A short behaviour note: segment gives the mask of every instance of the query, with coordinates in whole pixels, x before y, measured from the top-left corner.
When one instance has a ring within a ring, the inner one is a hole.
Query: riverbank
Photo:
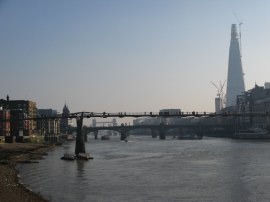
[[[22,143],[18,143],[8,144],[2,143],[0,146],[0,202],[48,202],[38,194],[31,191],[26,188],[18,182],[19,175],[15,169],[16,163],[36,163],[41,160],[43,155],[46,155],[46,151],[48,150],[49,145],[38,144]]]

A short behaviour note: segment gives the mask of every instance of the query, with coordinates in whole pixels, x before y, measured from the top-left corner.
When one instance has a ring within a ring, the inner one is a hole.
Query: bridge
[[[104,124],[112,125],[113,126],[117,126],[117,122],[115,116],[112,121],[99,121],[99,122],[94,118],[92,121],[92,127],[95,127],[99,124],[103,124],[104,127]]]
[[[269,116],[268,112],[264,113],[226,113],[226,112],[218,114],[216,113],[208,113],[204,112],[202,113],[196,112],[186,113],[182,112],[176,113],[155,113],[151,112],[137,113],[128,113],[124,112],[114,113],[110,113],[102,112],[104,113],[83,112],[71,113],[70,115],[72,118],[76,118],[77,124],[77,134],[75,152],[76,156],[79,153],[85,153],[85,146],[84,142],[87,131],[83,131],[82,127],[84,118],[88,118],[95,117],[99,118],[120,117],[118,118],[131,117],[135,118],[144,117],[165,117],[163,118],[176,117],[180,118],[187,117],[206,117],[204,118],[213,117],[241,117],[264,116]],[[149,128],[149,126],[124,126],[123,124],[120,126],[106,127],[107,131],[109,129],[119,131],[121,135],[121,140],[126,140],[127,132],[136,128]],[[173,126],[165,125],[161,123],[160,125],[152,125],[151,131],[155,130],[155,129],[159,131],[160,135],[160,139],[165,139],[165,132],[170,129],[175,128],[182,128],[185,126]],[[199,135],[203,135],[203,132],[206,127],[217,127],[217,125],[214,126],[198,124],[197,126],[197,131]],[[96,127],[88,130],[96,133],[95,135],[97,139],[98,129],[102,130],[106,129],[103,127],[99,127],[101,128]],[[232,125],[228,125],[227,127],[232,127]],[[188,127],[187,125],[184,127]]]
[[[200,137],[204,136],[207,133],[212,129],[219,129],[221,128],[226,131],[230,132],[234,131],[235,128],[233,124],[207,124],[199,123],[191,125],[192,124],[166,125],[162,123],[158,125],[127,125],[121,124],[121,126],[112,126],[94,127],[90,127],[84,128],[84,140],[87,141],[87,134],[93,131],[95,139],[98,139],[98,132],[103,130],[107,130],[116,131],[120,133],[120,140],[124,141],[127,137],[129,132],[133,130],[142,129],[150,129],[153,138],[155,138],[159,135],[159,139],[163,140],[166,139],[166,134],[169,130],[176,129],[179,131],[179,134],[183,134],[183,130],[186,129],[190,129],[194,132]]]
[[[159,112],[157,113],[153,112],[131,113],[122,112],[114,113],[110,113],[102,112],[104,113],[86,112],[80,112],[72,113],[67,116],[58,115],[54,116],[29,117],[24,117],[16,120],[10,119],[0,119],[0,121],[5,122],[25,120],[33,120],[56,119],[61,119],[65,118],[74,119],[75,117],[77,124],[77,132],[75,152],[76,156],[80,153],[85,153],[85,148],[83,126],[83,119],[86,118],[119,118],[131,117],[135,118],[144,117],[165,117],[163,118],[176,117],[180,118],[189,117],[203,117],[207,118],[216,117],[243,117],[266,116],[270,116],[270,112],[256,113],[251,112],[249,113],[239,113],[235,112],[231,113],[225,112],[221,113],[203,112],[196,112],[181,112],[175,113]],[[170,125],[172,126],[161,124],[159,125],[152,125],[150,128],[153,130],[158,130],[160,134],[160,139],[165,139],[165,132],[172,128],[182,128],[185,126],[176,126]],[[120,131],[121,135],[121,140],[124,140],[126,137],[127,131],[130,131],[131,129],[147,127],[149,128],[149,126],[126,126],[120,125],[122,126],[115,126],[111,129],[115,130]],[[202,131],[207,127],[211,127],[210,125],[206,125],[198,124],[197,129],[197,133],[203,133]],[[98,126],[94,129],[89,129],[91,130],[98,131]]]

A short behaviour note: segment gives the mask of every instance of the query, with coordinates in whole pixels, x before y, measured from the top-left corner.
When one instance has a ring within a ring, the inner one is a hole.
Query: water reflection
[[[88,161],[80,160],[76,160],[77,170],[78,176],[82,176],[84,174],[85,164],[86,163],[91,163]]]

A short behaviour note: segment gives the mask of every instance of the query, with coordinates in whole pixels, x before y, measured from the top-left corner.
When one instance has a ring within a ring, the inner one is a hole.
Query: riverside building
[[[0,136],[4,137],[6,136],[10,136],[10,122],[8,121],[9,122],[4,121],[0,121]],[[1,107],[0,110],[0,120],[10,119],[10,111],[8,110],[3,110]]]
[[[239,120],[241,125],[248,126],[257,127],[265,129],[270,130],[270,88],[269,83],[265,83],[265,86],[261,86],[255,85],[256,86],[252,89],[243,93],[243,94],[237,96],[237,112],[244,113],[250,113],[248,112],[257,113],[265,113],[267,116],[242,117]]]
[[[44,119],[37,122],[37,130],[39,134],[44,135],[45,139],[45,141],[51,141],[55,142],[58,141],[60,133],[60,119]],[[52,109],[38,109],[37,112],[37,116],[40,117],[46,116],[48,117],[57,116],[57,111]]]
[[[0,107],[4,110],[21,110],[24,115],[22,116],[26,117],[28,117],[35,118],[37,113],[36,102],[31,101],[27,100],[11,100],[10,101],[9,96],[7,96],[6,100],[2,99],[0,99]],[[34,120],[29,120],[27,123],[27,128],[24,129],[24,133],[25,133],[29,136],[33,135],[36,131],[36,121]]]
[[[23,119],[27,116],[26,115],[21,109],[10,109],[12,110],[6,109],[0,109],[0,121],[1,119],[0,123],[0,133],[1,139],[4,138],[6,143],[13,143],[14,141],[19,142],[28,142],[29,140],[29,120],[25,120]]]
[[[68,130],[69,126],[69,119],[67,118],[62,118],[61,121],[61,128],[60,126],[61,133],[66,134]],[[69,116],[70,112],[68,106],[66,104],[65,102],[65,104],[62,111],[62,115],[63,117],[68,116]]]

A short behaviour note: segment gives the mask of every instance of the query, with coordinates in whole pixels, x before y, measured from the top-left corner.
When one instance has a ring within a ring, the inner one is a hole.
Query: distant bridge
[[[86,138],[87,133],[93,132],[96,140],[97,138],[98,140],[98,132],[104,130],[118,131],[121,135],[120,139],[124,141],[127,137],[127,135],[130,131],[138,129],[150,129],[152,134],[153,138],[157,137],[157,133],[159,134],[159,138],[161,139],[165,139],[166,137],[166,132],[173,129],[177,129],[181,133],[179,134],[183,133],[183,129],[191,129],[201,137],[206,133],[212,129],[222,128],[223,129],[227,131],[231,131],[235,129],[233,124],[215,124],[217,125],[209,124],[205,124],[199,123],[191,125],[191,124],[166,125],[165,125],[162,123],[158,125],[126,125],[116,126],[90,127],[84,128],[84,139],[87,140],[87,136]]]

